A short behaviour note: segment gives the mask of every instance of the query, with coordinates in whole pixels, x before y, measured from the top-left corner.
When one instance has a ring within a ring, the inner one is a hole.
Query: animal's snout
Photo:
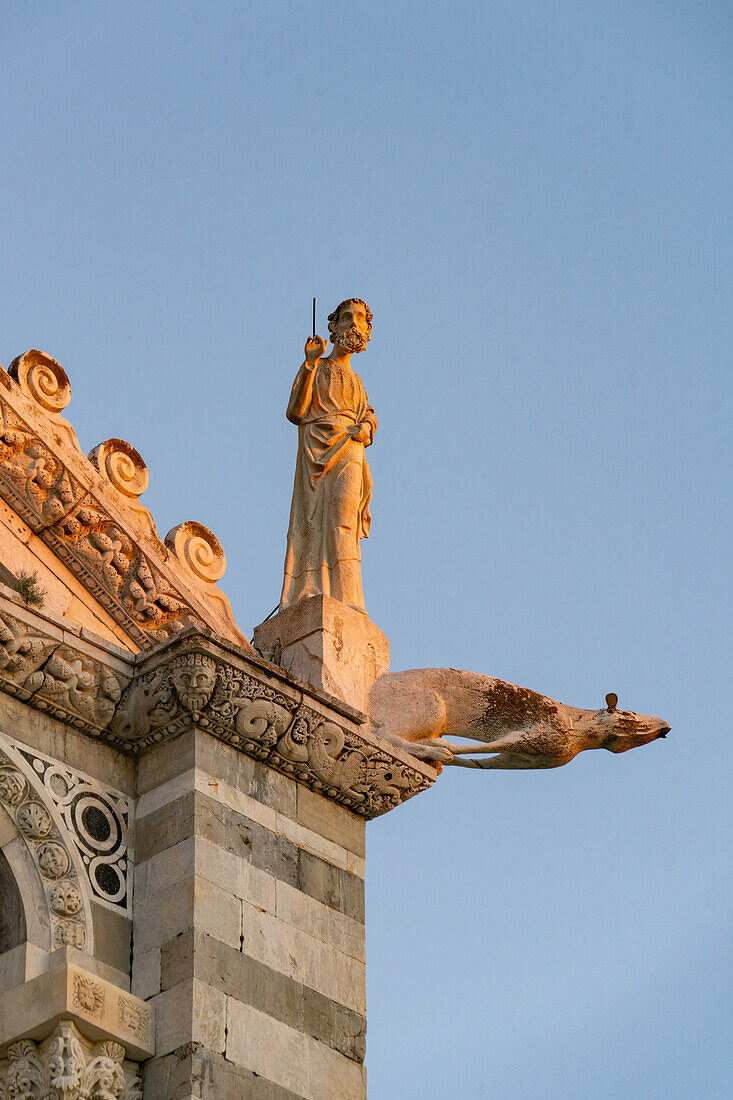
[[[663,726],[659,732],[658,735],[659,738],[666,738],[670,730],[670,726]]]

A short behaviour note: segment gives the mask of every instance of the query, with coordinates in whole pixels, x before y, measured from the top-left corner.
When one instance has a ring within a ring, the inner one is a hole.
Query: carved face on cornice
[[[216,664],[212,659],[202,653],[189,653],[175,659],[171,668],[171,678],[178,697],[185,708],[195,713],[200,712],[209,701],[216,683]]]
[[[341,303],[329,317],[328,322],[329,332],[335,349],[343,353],[358,353],[364,350],[370,338],[372,323],[372,314],[365,302],[359,299],[348,299]]]

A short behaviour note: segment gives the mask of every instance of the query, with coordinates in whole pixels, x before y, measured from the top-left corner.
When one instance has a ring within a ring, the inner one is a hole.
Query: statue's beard
[[[339,346],[351,353],[360,353],[365,349],[367,342],[367,338],[354,327],[346,332],[339,335],[338,340]]]

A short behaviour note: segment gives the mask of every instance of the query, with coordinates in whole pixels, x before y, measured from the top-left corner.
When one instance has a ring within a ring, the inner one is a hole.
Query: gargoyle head
[[[669,725],[660,718],[617,710],[618,696],[614,693],[609,693],[606,697],[606,707],[594,713],[601,737],[599,746],[615,753],[621,753],[667,736],[670,730]]]

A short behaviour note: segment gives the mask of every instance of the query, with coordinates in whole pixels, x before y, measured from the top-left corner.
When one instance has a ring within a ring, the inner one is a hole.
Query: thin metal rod
[[[312,332],[312,336],[315,337],[316,333],[316,299],[314,296],[313,301],[313,315]]]

